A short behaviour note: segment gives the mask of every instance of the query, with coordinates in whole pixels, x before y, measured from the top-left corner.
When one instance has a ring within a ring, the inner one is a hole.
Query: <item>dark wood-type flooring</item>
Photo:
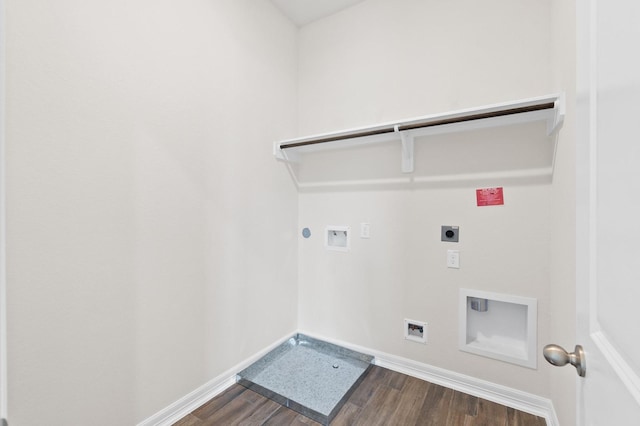
[[[450,426],[546,426],[545,419],[494,403],[380,367],[375,366],[352,395],[332,422],[330,426],[356,425]],[[275,426],[298,425],[309,425],[318,426],[319,424],[254,392],[236,384],[173,425],[175,426],[236,425],[271,425]]]

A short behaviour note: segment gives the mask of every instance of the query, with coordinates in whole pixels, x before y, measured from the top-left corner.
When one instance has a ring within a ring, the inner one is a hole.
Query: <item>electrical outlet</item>
[[[370,224],[368,223],[361,223],[360,226],[360,238],[367,239],[371,238],[370,237]]]
[[[446,242],[456,242],[456,244],[459,240],[459,233],[460,231],[459,226],[442,226],[441,229],[441,241]]]
[[[459,269],[459,251],[457,250],[447,250],[447,267],[450,268]]]

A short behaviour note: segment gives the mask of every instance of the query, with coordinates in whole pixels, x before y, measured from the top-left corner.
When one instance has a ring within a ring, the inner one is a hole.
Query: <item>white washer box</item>
[[[468,289],[460,289],[459,308],[459,350],[535,369],[537,365],[537,299]]]
[[[329,225],[325,227],[325,248],[328,250],[347,252],[350,251],[351,230],[350,226]]]

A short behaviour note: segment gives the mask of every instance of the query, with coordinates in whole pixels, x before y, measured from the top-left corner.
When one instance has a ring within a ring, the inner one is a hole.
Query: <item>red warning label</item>
[[[504,204],[503,189],[502,187],[498,187],[494,188],[476,189],[477,206],[489,206],[502,205]]]

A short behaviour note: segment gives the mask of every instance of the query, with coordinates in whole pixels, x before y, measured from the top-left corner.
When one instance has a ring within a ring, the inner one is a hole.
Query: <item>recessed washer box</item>
[[[350,244],[351,230],[349,226],[328,225],[325,229],[325,246],[327,250],[330,250],[346,252],[350,250]]]
[[[404,339],[412,341],[419,343],[426,344],[427,342],[427,328],[428,324],[426,322],[413,320],[409,319],[404,319]]]
[[[459,350],[535,369],[537,365],[537,299],[468,289],[460,289],[459,308]]]

